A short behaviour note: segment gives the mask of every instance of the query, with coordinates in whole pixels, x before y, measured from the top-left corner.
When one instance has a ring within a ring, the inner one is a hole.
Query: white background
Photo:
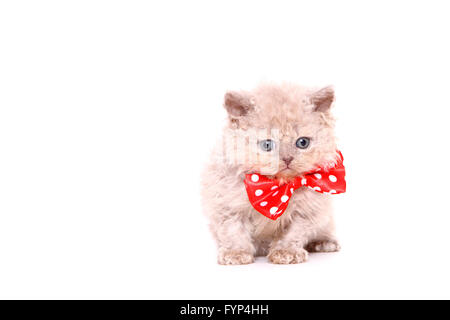
[[[444,1],[270,1],[5,1],[0,4],[0,298],[199,298],[248,299],[353,298],[450,298],[449,197],[449,96],[450,52],[448,8]],[[335,85],[337,130],[348,173],[348,193],[336,197],[336,217],[343,250],[336,254],[312,254],[307,264],[283,266],[269,264],[261,257],[253,265],[230,267],[217,265],[215,248],[199,203],[199,173],[226,119],[221,100],[227,89],[249,89],[263,81],[291,81],[310,86]]]

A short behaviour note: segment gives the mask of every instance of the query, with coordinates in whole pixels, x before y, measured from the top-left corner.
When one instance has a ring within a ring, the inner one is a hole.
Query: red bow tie
[[[257,173],[247,174],[244,180],[245,185],[249,200],[254,209],[270,219],[275,220],[284,213],[288,205],[289,201],[295,190],[301,187],[308,187],[317,192],[329,194],[338,194],[346,191],[345,171],[342,154],[338,152],[339,155],[337,163],[330,169],[320,168],[295,178],[292,182],[281,185],[279,181],[271,179]]]

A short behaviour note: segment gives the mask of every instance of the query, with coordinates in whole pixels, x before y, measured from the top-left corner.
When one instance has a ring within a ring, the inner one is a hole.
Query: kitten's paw
[[[327,241],[329,240],[325,240],[323,241],[314,241],[309,243],[306,248],[309,252],[335,252],[339,251],[341,247],[340,247],[339,243],[335,240]]]
[[[224,250],[219,252],[218,259],[218,263],[222,265],[236,265],[249,264],[254,262],[254,256],[253,254],[246,251],[238,250]]]
[[[271,263],[278,264],[295,264],[299,263],[306,262],[308,257],[308,253],[306,250],[302,249],[274,249],[269,252],[268,259]]]

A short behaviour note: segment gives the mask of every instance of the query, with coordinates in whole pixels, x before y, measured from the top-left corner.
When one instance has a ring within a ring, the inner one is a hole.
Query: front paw
[[[340,246],[338,242],[335,240],[325,240],[321,241],[314,241],[309,243],[306,248],[309,252],[336,252],[340,250]]]
[[[269,252],[268,259],[271,263],[278,264],[294,264],[306,262],[308,257],[308,252],[303,249],[288,248],[286,249],[274,249]]]
[[[240,250],[220,250],[219,252],[218,259],[218,263],[222,265],[238,265],[249,264],[254,262],[254,255],[251,253],[246,251]]]

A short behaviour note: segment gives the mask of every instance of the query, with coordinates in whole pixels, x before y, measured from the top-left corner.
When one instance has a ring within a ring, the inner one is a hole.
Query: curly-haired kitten
[[[225,96],[224,106],[228,113],[228,126],[224,129],[223,136],[203,174],[202,193],[205,211],[210,220],[210,226],[218,245],[218,263],[223,264],[246,264],[254,262],[254,256],[267,255],[270,262],[280,264],[300,263],[307,260],[308,252],[332,252],[340,250],[334,234],[334,225],[331,207],[331,192],[321,193],[311,187],[299,187],[289,193],[290,200],[284,212],[275,220],[263,215],[254,208],[249,200],[244,182],[247,174],[257,173],[284,185],[305,174],[320,168],[332,167],[339,159],[334,133],[334,120],[330,112],[330,108],[334,100],[334,91],[329,86],[318,91],[289,84],[281,85],[263,85],[250,92],[228,92]],[[279,214],[276,207],[270,214]],[[268,202],[262,201],[261,206]]]

